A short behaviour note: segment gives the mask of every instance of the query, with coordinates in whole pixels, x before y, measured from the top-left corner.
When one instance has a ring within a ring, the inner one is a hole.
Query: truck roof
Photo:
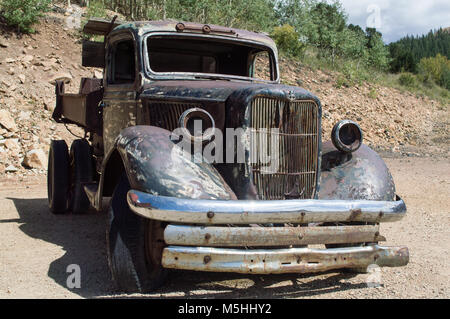
[[[276,52],[276,46],[274,42],[267,34],[260,32],[256,32],[208,24],[203,24],[188,22],[178,22],[174,20],[144,21],[123,22],[114,20],[110,21],[102,19],[94,18],[89,20],[82,30],[85,34],[106,35],[113,31],[116,31],[124,29],[129,29],[141,35],[150,32],[172,32],[196,34],[207,34],[235,39],[241,39],[260,43],[270,47]]]

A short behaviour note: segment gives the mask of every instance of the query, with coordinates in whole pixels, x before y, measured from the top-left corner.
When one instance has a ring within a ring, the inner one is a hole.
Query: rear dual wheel
[[[48,200],[50,211],[55,214],[63,214],[67,211],[69,184],[69,156],[67,144],[64,140],[52,140],[50,146],[48,164],[47,180]]]
[[[82,186],[86,183],[92,182],[93,176],[92,156],[89,143],[83,139],[78,139],[73,142],[69,154],[67,145],[64,140],[55,140],[51,142],[49,153],[47,181],[49,207],[52,213],[57,214],[63,214],[71,211],[74,213],[82,213],[88,210],[90,205],[89,201]]]
[[[77,139],[72,144],[70,152],[70,184],[68,200],[68,204],[69,208],[73,213],[78,214],[85,212],[89,209],[90,203],[84,190],[84,184],[93,182],[93,177],[92,154],[90,145],[85,139]]]

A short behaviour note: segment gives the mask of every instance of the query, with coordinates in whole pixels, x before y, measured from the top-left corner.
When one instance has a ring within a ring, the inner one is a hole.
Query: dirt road
[[[317,275],[250,276],[230,274],[214,274],[179,271],[172,273],[165,287],[144,297],[153,298],[360,298],[450,298],[450,161],[446,159],[416,158],[386,159],[397,185],[397,191],[405,200],[408,207],[408,215],[401,222],[382,225],[382,234],[388,238],[386,245],[406,245],[410,248],[411,259],[409,265],[403,268],[384,268],[379,274],[382,286],[369,288],[366,283],[368,275],[362,274],[357,275],[333,272]],[[110,278],[105,255],[105,214],[53,216],[48,212],[47,205],[45,177],[19,181],[15,178],[3,179],[0,185],[0,298],[52,298],[107,297],[116,296]],[[69,274],[65,271],[70,264],[79,264],[81,271],[81,288],[68,289],[66,283]]]

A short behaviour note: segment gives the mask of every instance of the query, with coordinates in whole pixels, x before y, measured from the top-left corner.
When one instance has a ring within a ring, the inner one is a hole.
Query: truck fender
[[[213,166],[203,161],[196,163],[188,154],[181,152],[181,148],[171,138],[171,132],[161,128],[152,126],[133,126],[123,129],[115,141],[115,146],[108,156],[106,162],[104,176],[105,191],[108,184],[113,186],[125,170],[132,189],[156,195],[195,199],[236,199],[235,195]],[[116,163],[121,160],[121,167]]]
[[[337,150],[330,141],[323,144],[323,152],[321,168],[321,181],[318,195],[318,199],[344,200],[369,200],[390,201],[396,199],[395,186],[391,174],[384,161],[376,152],[364,144],[354,153],[343,153]]]

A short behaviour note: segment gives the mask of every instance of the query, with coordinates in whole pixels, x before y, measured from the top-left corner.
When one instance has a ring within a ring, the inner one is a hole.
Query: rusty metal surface
[[[179,120],[181,116],[186,110],[194,108],[200,108],[211,114],[215,123],[215,127],[223,131],[224,131],[225,113],[225,107],[224,103],[212,102],[193,103],[191,102],[172,102],[165,100],[161,100],[143,99],[144,110],[147,112],[144,122],[149,125],[163,128],[172,131],[179,127]]]
[[[168,268],[201,271],[222,272],[232,272],[250,274],[310,273],[346,268],[365,268],[373,264],[383,267],[398,267],[405,266],[409,261],[409,253],[407,247],[382,247],[374,244],[374,246],[328,249],[319,249],[299,248],[272,250],[244,250],[220,248],[192,247],[170,246],[163,250],[162,266]]]
[[[321,187],[319,193],[319,199],[361,200],[361,199],[387,201],[395,199],[395,186],[391,175],[386,165],[381,157],[374,151],[363,144],[355,153],[347,154],[337,151],[331,142],[323,143],[323,153],[321,175]]]
[[[223,38],[229,38],[239,40],[241,39],[251,41],[262,43],[272,48],[276,51],[276,46],[273,40],[266,35],[262,33],[239,29],[231,28],[225,28],[221,26],[213,25],[209,24],[210,31],[208,34]],[[151,32],[176,32],[179,21],[145,21],[125,22],[118,26],[116,26],[112,33],[127,29],[131,30],[137,34],[142,35]],[[190,27],[186,29],[182,33],[199,34],[205,34],[204,29],[205,24],[201,24],[189,22],[183,22]]]
[[[351,243],[374,242],[384,241],[383,237],[379,235],[379,225],[344,226],[328,227],[208,227],[177,225],[168,225],[164,231],[164,240],[168,245],[210,247],[250,247],[296,246],[316,244],[338,244]]]
[[[187,194],[183,191],[176,194],[179,198],[154,195],[130,189],[128,193],[128,203],[131,209],[139,215],[147,218],[165,221],[185,223],[194,223],[207,225],[218,224],[241,224],[294,223],[302,224],[307,223],[334,222],[369,222],[373,223],[398,221],[406,214],[406,207],[403,201],[399,198],[395,201],[337,200],[276,200],[272,201],[254,200],[212,200],[190,199],[191,194]]]
[[[313,101],[287,101],[274,99],[270,97],[258,96],[251,102],[251,121],[250,126],[254,135],[253,156],[259,160],[252,167],[253,182],[258,192],[259,199],[267,200],[282,199],[304,199],[313,198],[315,194],[318,169],[319,133],[318,105]],[[278,140],[279,145],[277,149],[279,155],[277,171],[270,174],[263,172],[268,161],[273,134]],[[278,129],[278,132],[274,132],[269,129]]]
[[[298,101],[307,101],[316,105],[315,121],[316,141],[316,151],[305,154],[311,157],[313,164],[311,168],[315,171],[315,180],[310,182],[310,187],[319,187],[320,147],[321,124],[320,126],[321,110],[320,100],[309,92],[301,88],[282,85],[227,81],[188,81],[175,80],[171,81],[157,81],[150,84],[145,84],[140,97],[144,104],[159,103],[164,100],[170,103],[197,104],[212,114],[219,128],[223,126],[229,128],[241,128],[245,130],[252,127],[251,108],[253,100],[262,97],[269,97],[285,103],[304,103]],[[252,169],[249,159],[251,150],[247,147],[245,151],[246,164],[220,164],[214,165],[233,190],[239,199],[259,199],[257,190],[253,182]],[[293,145],[288,149],[294,153],[302,153],[296,148],[301,148],[301,145]],[[158,125],[171,129],[170,120],[166,124]],[[286,119],[285,124],[288,132],[287,124],[291,124],[292,120]],[[304,155],[299,161],[307,161]],[[225,110],[222,114],[222,106],[225,105]],[[245,148],[245,141],[237,141],[243,143]],[[294,188],[289,188],[286,194]],[[167,113],[173,111],[163,110]]]
[[[103,129],[104,149],[104,153],[108,154],[114,147],[116,139],[122,130],[128,127],[135,126],[137,123],[137,102],[134,98],[134,92],[124,91],[117,94],[113,94],[109,92],[105,95],[103,113]]]
[[[123,130],[116,141],[115,147],[121,156],[124,163],[130,184],[133,188],[142,190],[157,196],[170,196],[174,198],[211,199],[235,199],[236,197],[213,166],[204,162],[196,163],[182,153],[175,143],[171,139],[171,132],[157,127],[147,126],[134,126]]]

